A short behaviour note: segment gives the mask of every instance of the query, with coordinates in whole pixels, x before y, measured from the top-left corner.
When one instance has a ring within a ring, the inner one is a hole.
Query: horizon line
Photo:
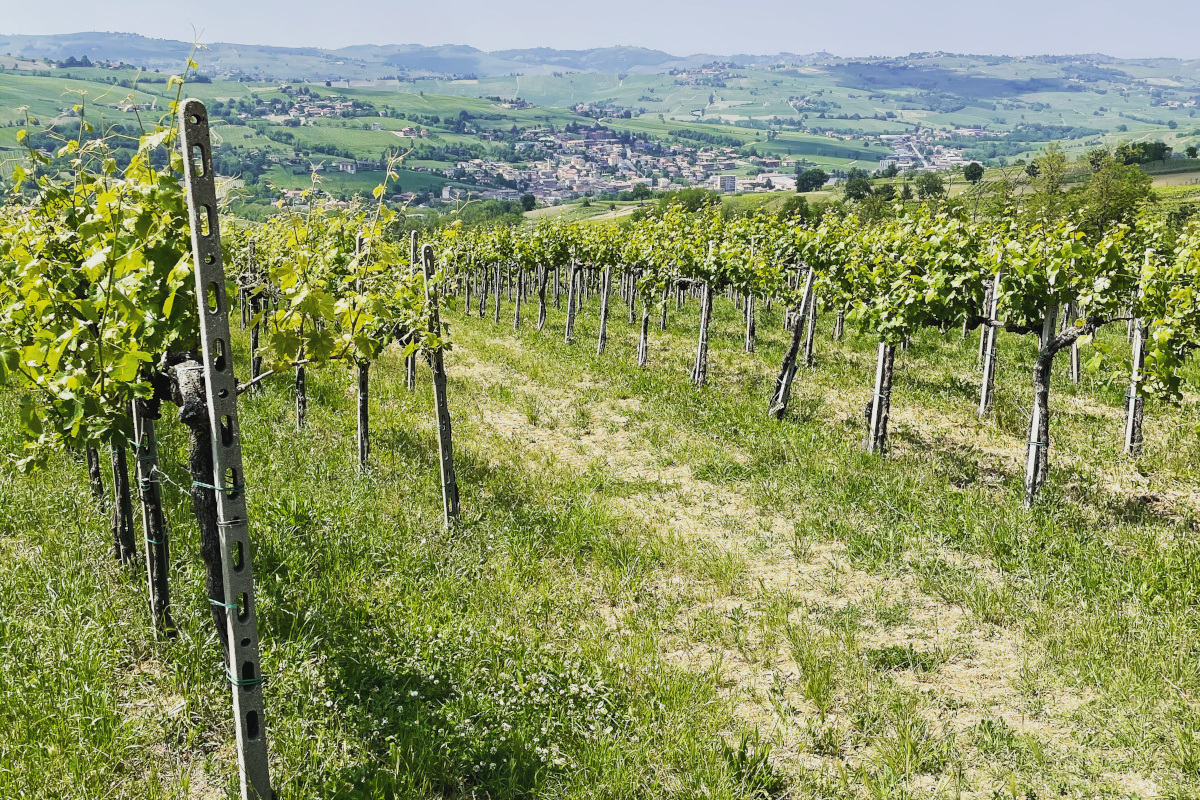
[[[1068,58],[1097,57],[1121,61],[1199,61],[1200,57],[1168,56],[1114,56],[1101,52],[1049,52],[1017,54],[956,51],[943,49],[912,51],[902,54],[875,54],[841,55],[823,49],[807,53],[798,53],[790,51],[768,52],[716,53],[699,51],[682,55],[658,48],[633,44],[614,44],[592,47],[559,47],[548,45],[539,45],[527,47],[506,47],[488,50],[460,42],[445,42],[437,44],[426,44],[418,42],[393,42],[382,44],[362,42],[335,47],[313,44],[264,44],[247,41],[217,41],[206,43],[201,41],[198,46],[205,48],[216,46],[249,46],[282,49],[311,49],[333,52],[355,48],[420,47],[430,49],[450,47],[462,47],[490,55],[514,51],[545,50],[583,53],[607,50],[630,49],[664,54],[678,60],[700,57],[727,58],[732,59],[736,56],[748,56],[758,58],[785,56],[831,58],[841,60],[868,59],[891,59],[934,55],[977,57],[995,57],[1015,59],[1050,57]],[[186,40],[150,36],[130,31],[112,31],[89,30],[66,33],[0,33],[0,37],[22,37],[63,38],[93,34],[115,35],[136,37],[152,41],[190,43]]]

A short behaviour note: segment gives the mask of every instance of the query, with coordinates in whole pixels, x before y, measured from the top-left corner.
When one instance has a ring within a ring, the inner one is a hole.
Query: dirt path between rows
[[[571,474],[593,469],[645,489],[611,501],[615,510],[649,534],[688,541],[738,565],[736,580],[715,589],[676,575],[658,575],[646,589],[648,599],[596,609],[614,632],[629,624],[645,603],[673,604],[683,609],[659,642],[664,659],[694,672],[715,671],[738,719],[774,742],[773,760],[785,771],[821,770],[833,776],[841,766],[871,765],[877,758],[876,747],[852,735],[855,690],[904,691],[924,699],[919,714],[941,738],[969,743],[973,729],[984,720],[1000,720],[1019,735],[1028,735],[1059,757],[1080,755],[1068,718],[1090,698],[1043,687],[1034,705],[1021,682],[1037,672],[1038,648],[1017,628],[994,625],[922,591],[917,578],[907,570],[877,575],[854,567],[840,542],[811,541],[790,519],[762,513],[737,488],[696,479],[687,464],[667,464],[644,444],[630,416],[641,407],[638,399],[585,401],[587,425],[579,425],[580,390],[576,387],[537,385],[510,368],[487,361],[462,345],[456,345],[455,365],[486,389],[501,386],[539,406],[537,415],[515,411],[510,403],[473,408],[480,431],[494,438],[498,449],[535,451]],[[851,610],[860,620],[849,650],[840,656],[849,675],[823,719],[804,687],[809,676],[797,660],[795,639],[779,635],[779,628],[809,631],[816,622]],[[852,664],[869,654],[911,652],[917,665],[876,674]],[[937,557],[973,571],[978,580],[1000,585],[1004,579],[990,565],[947,552],[926,552],[925,557]],[[1142,775],[1108,773],[1104,782],[1121,790],[1154,797],[1157,788]],[[967,784],[982,791],[994,788],[985,764],[966,758]],[[732,630],[733,642],[695,632],[714,620]],[[910,778],[910,788],[932,790],[938,782],[927,775]],[[904,607],[899,622],[887,617],[888,608]],[[865,516],[854,521],[868,529],[877,524]],[[825,747],[814,747],[814,736],[825,736]],[[786,609],[786,620],[777,619],[780,606]]]

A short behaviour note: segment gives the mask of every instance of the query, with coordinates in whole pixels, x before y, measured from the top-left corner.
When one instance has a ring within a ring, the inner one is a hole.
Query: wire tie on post
[[[247,524],[247,520],[235,518],[230,520],[217,520],[217,526],[224,528],[234,527]]]
[[[230,604],[212,599],[213,598],[208,598],[211,605],[215,607],[219,607],[224,608],[228,610],[236,611],[238,608],[237,604]]]
[[[218,492],[229,494],[239,494],[244,492],[245,486],[244,484],[227,487],[209,484],[197,481],[192,482],[193,487],[206,488]]]
[[[165,534],[162,539],[153,539],[148,536],[144,536],[146,543],[158,546],[163,546],[167,543]]]
[[[1031,440],[1027,442],[1030,445],[1038,447],[1048,447],[1049,442],[1037,441]]]

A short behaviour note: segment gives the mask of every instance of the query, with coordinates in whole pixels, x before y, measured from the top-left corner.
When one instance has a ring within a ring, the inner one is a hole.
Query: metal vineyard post
[[[238,388],[233,368],[225,274],[222,258],[207,112],[201,100],[187,99],[180,107],[180,130],[191,233],[206,396],[211,433],[219,533],[229,647],[229,661],[225,668],[231,687],[239,763],[240,794],[243,800],[274,800],[270,782],[262,691],[256,607],[237,404]]]

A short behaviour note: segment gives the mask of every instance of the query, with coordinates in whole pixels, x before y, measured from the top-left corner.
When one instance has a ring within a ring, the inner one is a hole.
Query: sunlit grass
[[[464,524],[443,532],[428,372],[410,394],[394,351],[372,373],[373,470],[355,470],[352,375],[337,368],[310,371],[310,429],[297,434],[286,381],[242,401],[270,745],[280,797],[592,797],[951,796],[959,792],[1022,794],[1193,796],[1200,788],[1199,548],[1194,530],[1198,413],[1148,405],[1146,455],[1135,465],[1119,458],[1122,384],[1091,375],[1077,388],[1056,368],[1051,479],[1039,508],[1023,510],[1019,472],[1033,344],[1003,336],[995,417],[975,419],[975,340],[928,331],[897,359],[891,458],[860,453],[874,344],[853,332],[834,345],[823,319],[814,371],[801,373],[788,419],[768,420],[764,408],[784,345],[777,309],[761,315],[757,353],[742,353],[740,314],[724,299],[717,304],[708,387],[689,383],[697,302],[670,313],[667,333],[652,328],[649,369],[635,368],[636,335],[616,306],[608,355],[594,357],[595,304],[580,315],[575,346],[562,344],[562,314],[552,310],[546,333],[500,325],[448,313],[459,346],[447,359]],[[148,629],[144,577],[110,561],[105,517],[89,498],[83,465],[65,454],[36,476],[0,471],[0,797],[218,797],[233,791],[232,724],[186,495],[167,486],[178,641],[157,641]],[[174,484],[184,485],[185,430],[167,415],[159,429],[164,465]],[[17,453],[16,396],[0,393],[0,446]]]

